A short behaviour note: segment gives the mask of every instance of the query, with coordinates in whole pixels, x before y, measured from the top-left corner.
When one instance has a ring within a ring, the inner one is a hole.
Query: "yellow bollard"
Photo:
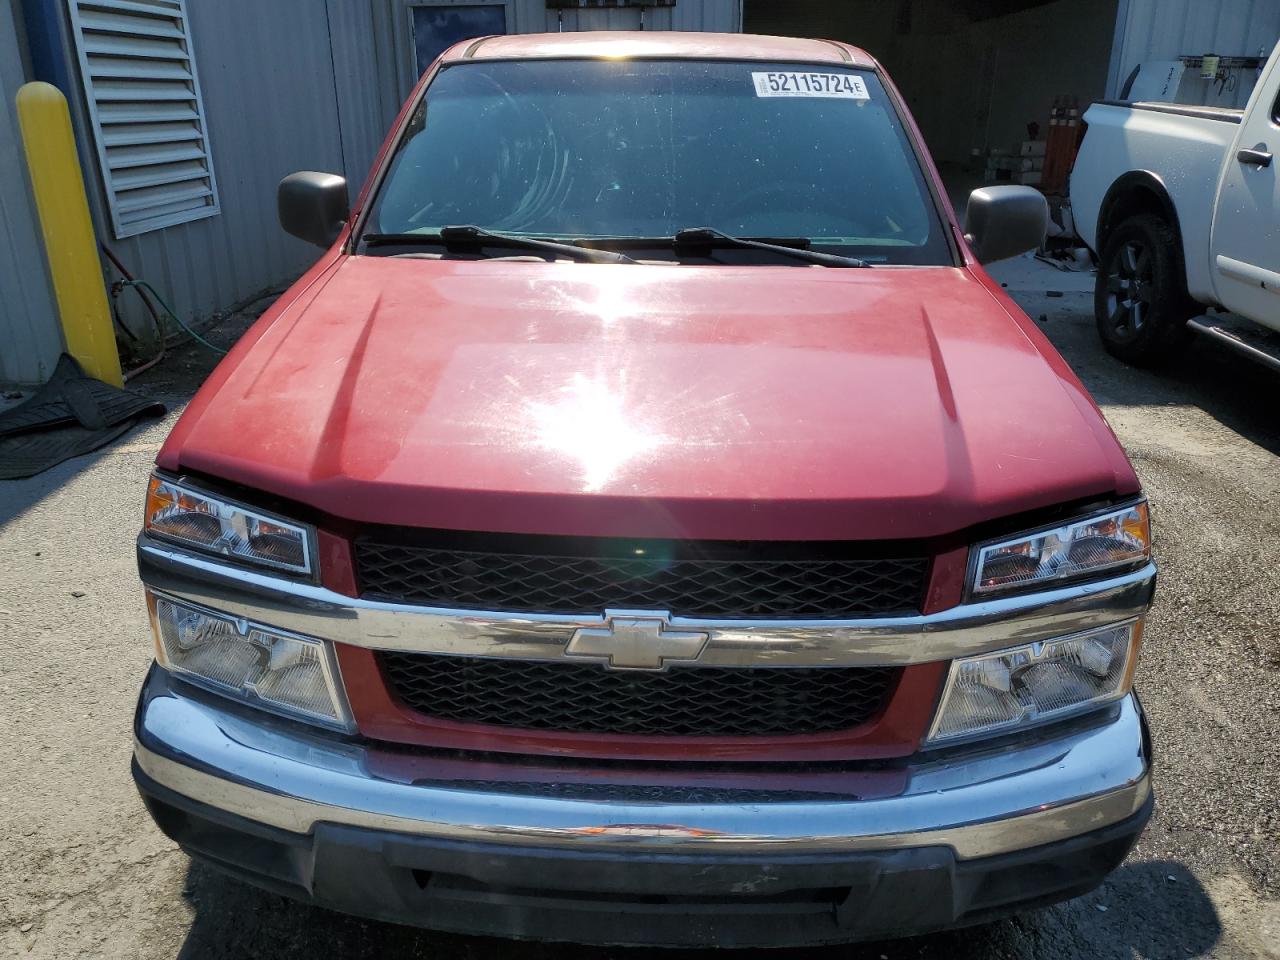
[[[33,82],[19,88],[16,104],[33,191],[41,223],[53,285],[68,351],[91,377],[119,387],[124,383],[92,224],[66,100],[57,88],[47,83]]]

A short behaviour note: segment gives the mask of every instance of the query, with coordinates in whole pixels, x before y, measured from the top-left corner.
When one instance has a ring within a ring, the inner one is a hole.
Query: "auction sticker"
[[[752,72],[757,97],[808,97],[841,98],[860,100],[870,100],[863,78],[852,74],[842,73],[837,74],[816,72]]]

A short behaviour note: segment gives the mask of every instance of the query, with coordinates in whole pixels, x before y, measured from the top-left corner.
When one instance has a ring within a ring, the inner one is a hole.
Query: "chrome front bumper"
[[[1040,732],[1035,738],[926,755],[906,765],[900,793],[871,799],[795,800],[779,790],[776,803],[758,793],[748,802],[661,803],[573,798],[572,791],[553,797],[504,792],[501,786],[452,788],[457,769],[440,779],[430,775],[430,758],[418,758],[418,772],[409,782],[379,777],[375,747],[261,715],[246,716],[243,709],[191,690],[156,668],[144,690],[135,725],[136,768],[154,784],[216,810],[294,834],[309,834],[320,824],[334,824],[439,840],[595,853],[661,852],[697,856],[837,854],[947,846],[959,861],[1010,853],[1094,832],[1125,820],[1144,807],[1150,794],[1149,761],[1141,710],[1132,696],[1089,719]],[[494,781],[492,763],[477,780]]]

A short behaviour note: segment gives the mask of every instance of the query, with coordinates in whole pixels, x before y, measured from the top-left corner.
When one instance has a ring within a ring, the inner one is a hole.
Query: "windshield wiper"
[[[673,238],[674,246],[729,246],[762,250],[829,267],[862,268],[871,266],[868,262],[857,258],[824,253],[812,250],[738,237],[707,227],[681,229]]]
[[[365,234],[361,241],[370,246],[408,245],[479,246],[502,246],[520,249],[538,250],[592,263],[637,263],[632,258],[620,253],[582,247],[524,236],[491,232],[473,225],[444,226],[436,233],[423,233]]]

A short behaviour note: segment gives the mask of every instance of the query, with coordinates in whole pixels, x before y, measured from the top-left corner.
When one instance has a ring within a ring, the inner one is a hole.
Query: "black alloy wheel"
[[[1150,214],[1141,214],[1123,221],[1107,237],[1101,254],[1095,289],[1095,316],[1098,332],[1108,352],[1127,363],[1149,366],[1168,360],[1180,350],[1191,336],[1185,322],[1201,310],[1188,294],[1175,233],[1163,219]]]

